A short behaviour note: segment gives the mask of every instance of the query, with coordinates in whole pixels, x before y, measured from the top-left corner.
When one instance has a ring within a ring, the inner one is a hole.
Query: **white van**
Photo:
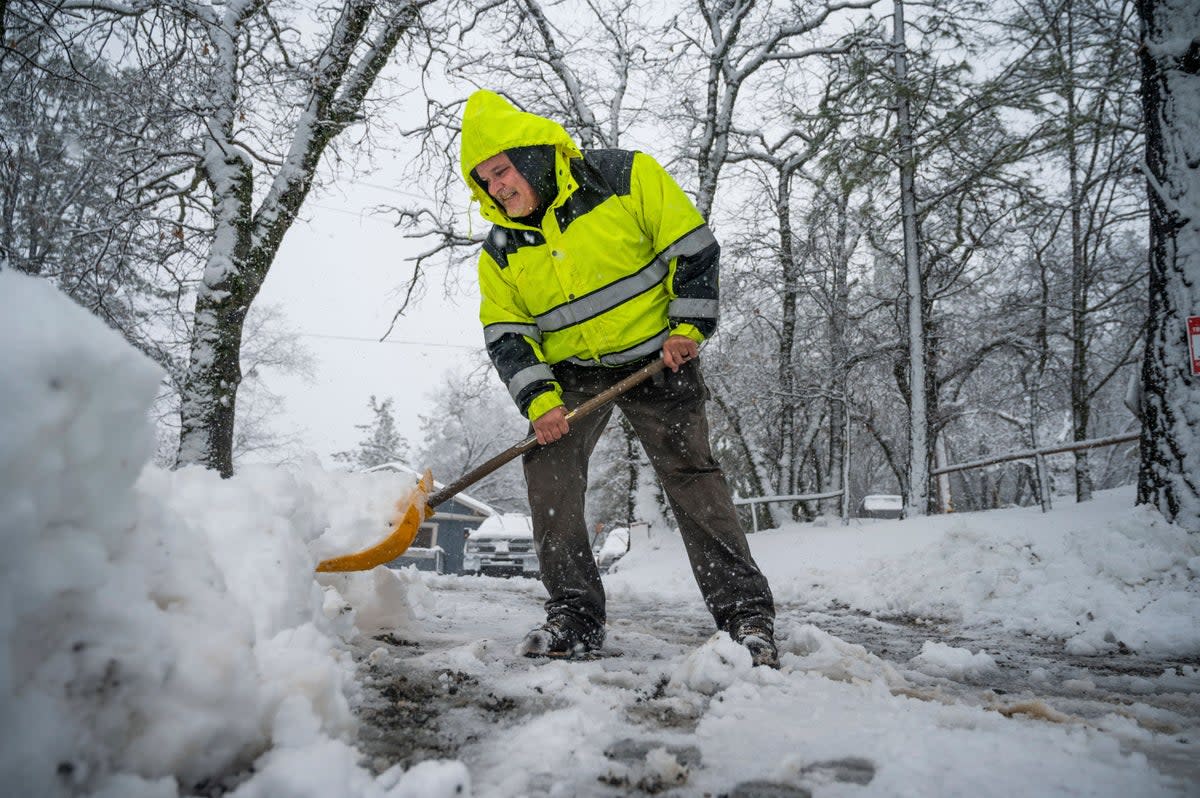
[[[539,577],[540,567],[533,540],[532,519],[528,516],[516,513],[494,515],[484,520],[478,528],[471,532],[465,543],[463,565],[463,573],[486,575]]]

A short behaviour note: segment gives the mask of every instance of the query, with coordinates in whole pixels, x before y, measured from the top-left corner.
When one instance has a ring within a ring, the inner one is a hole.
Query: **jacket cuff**
[[[548,390],[538,395],[531,401],[527,411],[527,417],[532,422],[552,409],[564,404],[561,398],[561,389],[556,386],[553,390]]]
[[[692,339],[698,344],[705,342],[705,337],[695,325],[685,322],[673,323],[669,334],[676,335],[682,335]]]

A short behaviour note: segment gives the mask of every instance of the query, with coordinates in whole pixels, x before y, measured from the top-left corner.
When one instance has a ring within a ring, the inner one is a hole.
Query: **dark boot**
[[[583,656],[601,647],[605,638],[604,628],[584,630],[563,616],[554,616],[529,632],[518,646],[518,653],[527,657],[571,658]]]
[[[755,618],[749,618],[736,623],[731,632],[731,636],[734,641],[740,643],[750,651],[754,667],[763,665],[776,669],[780,668],[777,649],[774,639],[771,623],[763,619]]]

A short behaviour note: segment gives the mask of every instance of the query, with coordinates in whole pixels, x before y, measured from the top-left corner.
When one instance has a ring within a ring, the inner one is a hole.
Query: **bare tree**
[[[858,252],[865,225],[853,203],[862,187],[851,165],[831,158],[824,175],[819,176],[812,202],[809,226],[810,246],[814,254],[814,279],[809,291],[822,311],[828,372],[823,381],[828,412],[825,477],[820,484],[820,492],[827,493],[841,489],[849,491],[850,486],[845,479],[848,428],[853,407],[861,403],[861,397],[853,394],[852,370],[878,357],[878,343],[870,342],[856,319],[857,310],[852,303],[854,259]],[[841,499],[830,499],[825,502],[825,512],[832,515],[840,513]]]
[[[863,36],[855,24],[872,2],[802,3],[787,9],[751,0],[731,3],[698,2],[699,14],[676,13],[668,27],[669,47],[682,56],[671,70],[670,97],[662,106],[679,109],[665,117],[689,137],[678,143],[682,159],[696,163],[696,204],[718,230],[723,243],[723,317],[720,351],[709,349],[710,357],[731,354],[731,362],[714,364],[714,397],[721,411],[715,435],[739,466],[730,477],[748,493],[795,493],[801,479],[801,462],[819,433],[825,412],[814,412],[798,387],[797,339],[804,285],[801,275],[811,266],[812,252],[805,237],[796,235],[797,199],[795,177],[829,145],[827,139],[842,117],[838,97],[830,95],[830,62],[859,46]],[[786,518],[785,507],[769,504],[758,509],[774,525]],[[718,187],[740,200],[718,203]],[[739,349],[744,345],[759,350],[750,360]],[[753,402],[745,402],[747,385],[755,386]]]
[[[766,66],[786,62],[797,63],[847,51],[855,44],[857,37],[833,33],[840,12],[872,8],[879,0],[806,0],[783,9],[759,0],[696,0],[703,30],[693,30],[694,14],[677,14],[670,25],[679,38],[679,52],[697,51],[705,71],[693,72],[690,60],[681,59],[680,64],[704,79],[697,93],[704,99],[698,104],[686,90],[682,94],[684,119],[693,129],[693,140],[688,142],[687,157],[696,161],[698,184],[695,203],[706,219],[711,212],[721,172],[728,162],[739,118],[738,99]],[[680,86],[688,88],[689,81],[681,79]]]
[[[1145,203],[1136,178],[1140,139],[1135,60],[1134,10],[1132,0],[1035,0],[1020,4],[1007,22],[1015,30],[1010,42],[1041,36],[1043,43],[1021,67],[1014,77],[1028,87],[1031,108],[1044,122],[1039,133],[1042,157],[1057,168],[1040,188],[1038,202],[1046,206],[1040,227],[1047,243],[1040,249],[1052,271],[1069,273],[1067,292],[1060,302],[1069,306],[1069,318],[1061,334],[1070,344],[1069,385],[1072,436],[1076,441],[1093,437],[1096,395],[1131,359],[1124,355],[1113,365],[1103,348],[1113,321],[1113,312],[1140,290],[1145,269],[1114,255],[1111,245],[1123,235],[1133,235],[1133,227],[1145,214]],[[1076,499],[1083,502],[1091,498],[1093,483],[1086,449],[1073,455]],[[1131,345],[1139,332],[1136,324],[1120,338]],[[1057,296],[1045,299],[1059,305]]]
[[[151,134],[169,151],[182,141],[171,127],[159,124],[171,111],[136,67],[119,68],[104,60],[100,41],[87,29],[62,23],[62,14],[54,6],[20,2],[5,10],[8,35],[0,55],[0,252],[13,268],[44,278],[118,331],[172,374],[179,372],[178,332],[182,327],[179,309],[188,282],[180,276],[186,261],[195,255],[181,226],[167,215],[151,211],[137,194],[139,138]]]
[[[842,122],[836,103],[827,94],[809,114],[795,111],[795,125],[780,142],[733,157],[760,172],[761,198],[770,204],[769,210],[752,203],[747,208],[773,216],[775,242],[764,235],[764,227],[749,222],[730,248],[731,263],[743,267],[726,302],[731,316],[745,318],[751,329],[758,348],[774,341],[772,380],[756,383],[760,420],[749,426],[738,423],[737,429],[752,430],[755,438],[770,437],[762,454],[753,458],[757,481],[771,486],[776,495],[794,495],[818,487],[823,491],[837,490],[841,483],[841,449],[849,363],[847,325],[849,299],[847,268],[855,247],[848,229],[847,186],[837,178],[806,173],[805,167],[827,148],[834,131]],[[816,455],[811,481],[804,478],[803,461],[815,458],[811,448],[823,434],[837,452],[830,451],[835,463]],[[783,506],[766,505],[775,526],[784,520]],[[736,411],[725,402],[726,417],[747,412],[746,406]],[[797,191],[796,182],[803,182],[806,192]],[[722,382],[723,391],[733,388],[728,382]],[[746,441],[744,449],[758,448]]]
[[[902,221],[907,315],[909,408],[909,470],[908,491],[905,503],[906,512],[913,515],[925,515],[928,503],[930,449],[928,435],[927,383],[925,293],[921,263],[915,182],[915,160],[913,127],[910,116],[907,43],[905,33],[904,0],[895,0],[892,41],[896,87],[896,107],[901,216]]]

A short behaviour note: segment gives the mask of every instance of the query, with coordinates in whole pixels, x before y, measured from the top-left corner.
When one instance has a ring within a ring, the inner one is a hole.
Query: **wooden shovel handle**
[[[532,435],[473,469],[428,498],[427,507],[432,508],[446,501],[463,490],[517,457],[535,448],[538,444],[536,436]],[[580,419],[611,402],[635,386],[663,370],[665,366],[664,360],[660,358],[631,374],[601,393],[591,398],[567,414],[567,422]]]

